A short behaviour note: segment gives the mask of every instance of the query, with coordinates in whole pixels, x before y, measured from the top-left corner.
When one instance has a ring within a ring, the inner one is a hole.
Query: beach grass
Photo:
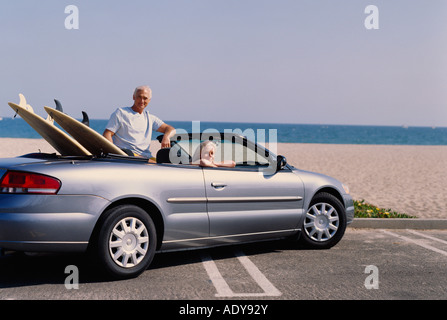
[[[405,213],[401,213],[394,211],[390,209],[384,209],[368,203],[363,200],[354,200],[354,204],[355,212],[354,217],[357,218],[417,218],[416,216],[412,216]]]

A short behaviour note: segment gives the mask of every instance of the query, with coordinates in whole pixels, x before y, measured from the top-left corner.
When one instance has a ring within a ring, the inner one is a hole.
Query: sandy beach
[[[377,206],[416,216],[420,218],[438,218],[447,219],[447,146],[401,146],[379,145],[350,145],[316,144],[279,143],[277,147],[278,154],[285,155],[289,163],[300,169],[318,172],[332,176],[340,180],[349,186],[353,198],[357,200],[364,200]],[[32,152],[56,152],[44,139],[24,139],[0,138],[0,157],[13,157]],[[159,142],[153,142],[153,153],[158,149]]]

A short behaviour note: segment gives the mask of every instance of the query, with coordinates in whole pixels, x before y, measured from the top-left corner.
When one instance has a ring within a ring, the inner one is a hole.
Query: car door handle
[[[222,189],[226,187],[227,185],[225,183],[219,182],[212,182],[211,185],[213,188],[218,189]]]

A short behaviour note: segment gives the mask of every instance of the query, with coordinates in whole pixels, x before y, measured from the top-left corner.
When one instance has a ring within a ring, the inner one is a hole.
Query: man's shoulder
[[[131,111],[131,107],[118,107],[114,112],[115,115],[120,116],[124,116],[128,115],[132,113]]]
[[[157,119],[161,119],[152,113],[146,108],[143,112],[147,114],[148,118],[150,118],[152,120]]]
[[[132,112],[132,108],[127,106],[128,107],[118,107],[116,110],[116,112],[125,113],[130,113]]]

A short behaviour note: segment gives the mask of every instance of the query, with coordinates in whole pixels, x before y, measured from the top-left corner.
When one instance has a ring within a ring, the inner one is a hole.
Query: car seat
[[[171,163],[169,156],[171,148],[163,148],[159,150],[156,155],[156,162],[159,163]]]

